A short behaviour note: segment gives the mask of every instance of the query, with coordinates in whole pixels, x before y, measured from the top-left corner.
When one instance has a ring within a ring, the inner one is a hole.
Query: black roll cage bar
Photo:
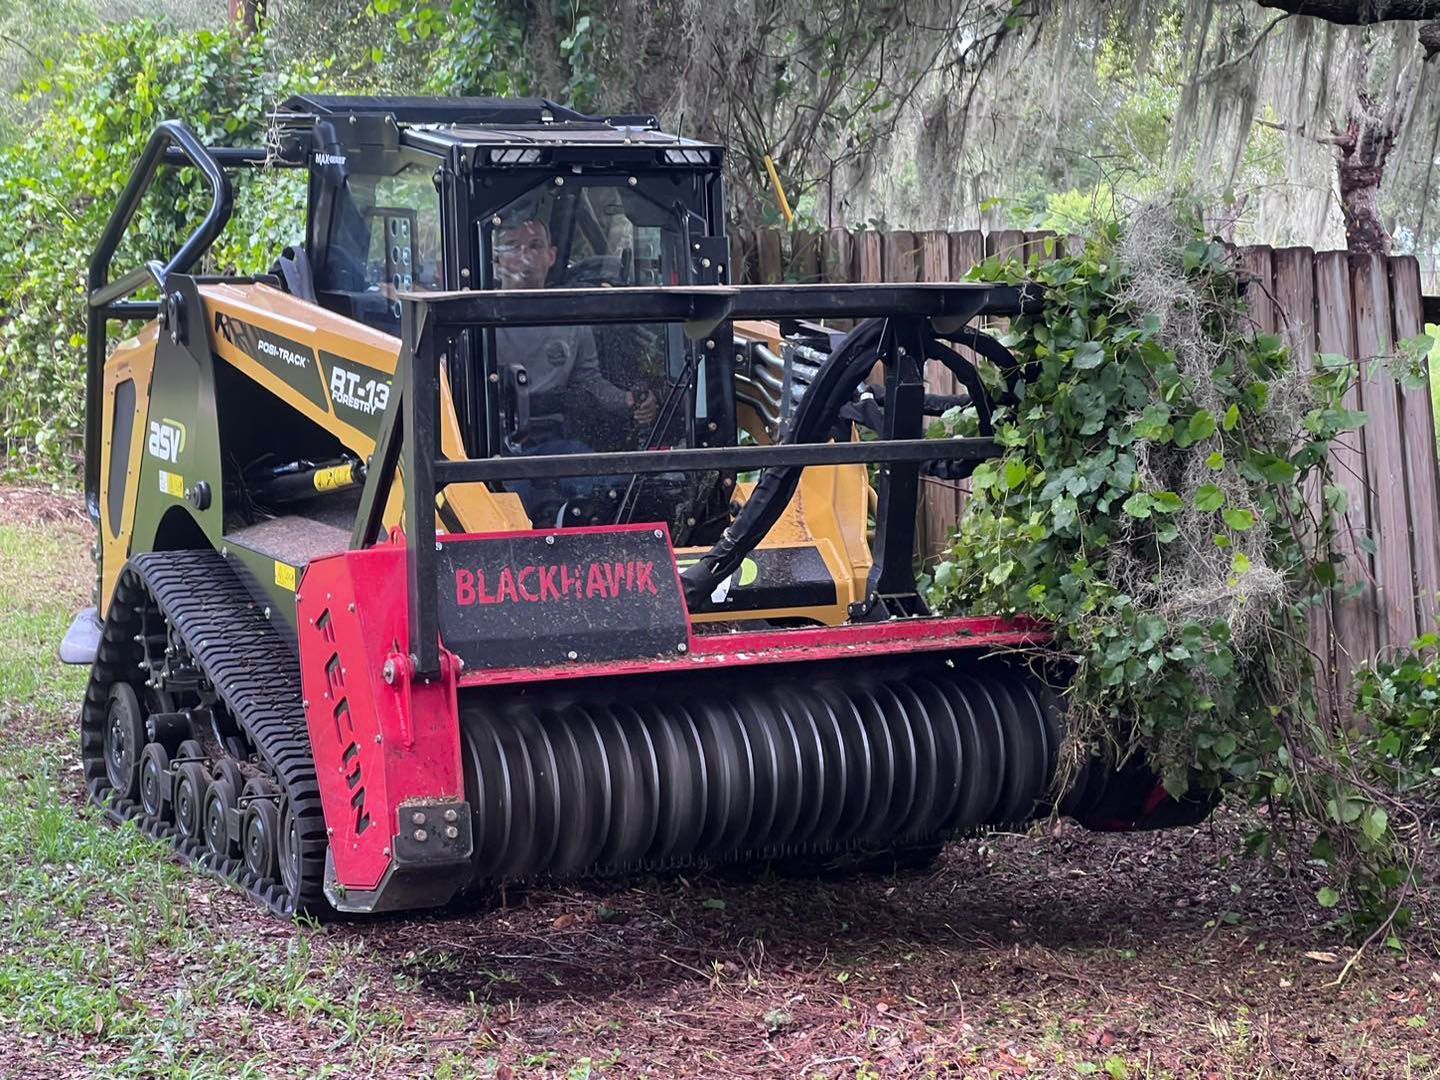
[[[1026,287],[965,283],[563,289],[401,294],[401,346],[390,398],[367,475],[351,541],[351,549],[368,547],[382,538],[382,515],[399,469],[404,478],[403,504],[407,561],[410,648],[416,677],[431,678],[439,671],[436,498],[447,484],[558,477],[756,469],[847,463],[883,463],[873,583],[909,579],[921,461],[982,461],[999,453],[991,438],[925,439],[920,426],[926,336],[932,332],[957,333],[978,315],[1010,316],[1035,310],[1039,301]],[[897,402],[880,440],[465,459],[443,460],[440,444],[439,367],[464,332],[474,327],[644,322],[681,322],[692,339],[705,339],[706,350],[729,347],[729,323],[735,319],[878,317],[888,320],[882,353],[889,402]]]
[[[186,123],[175,119],[158,123],[110,217],[90,261],[87,276],[87,344],[85,458],[85,485],[87,509],[93,521],[99,518],[99,469],[101,418],[100,400],[110,321],[152,320],[160,316],[164,302],[129,299],[137,292],[153,283],[164,295],[169,275],[189,273],[223,231],[233,213],[233,189],[226,169],[270,167],[302,168],[306,162],[288,159],[263,148],[209,148]],[[198,168],[210,192],[211,200],[204,217],[169,261],[150,259],[112,282],[110,278],[111,264],[128,228],[161,166]]]

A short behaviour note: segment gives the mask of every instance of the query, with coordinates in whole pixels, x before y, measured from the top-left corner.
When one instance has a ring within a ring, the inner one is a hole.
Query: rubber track
[[[137,555],[122,572],[106,623],[82,710],[81,749],[88,795],[113,821],[132,821],[154,838],[170,841],[182,860],[234,883],[275,914],[286,917],[300,913],[319,915],[330,911],[322,889],[326,839],[322,807],[304,715],[298,661],[223,558],[213,551],[177,551]],[[247,870],[242,859],[217,859],[198,839],[182,840],[172,824],[145,814],[138,802],[115,800],[105,771],[103,741],[110,686],[120,680],[140,686],[143,649],[134,640],[144,604],[152,601],[173,627],[231,715],[256,748],[256,754],[296,808],[300,824],[302,863],[300,896],[291,896],[278,880],[261,880]]]

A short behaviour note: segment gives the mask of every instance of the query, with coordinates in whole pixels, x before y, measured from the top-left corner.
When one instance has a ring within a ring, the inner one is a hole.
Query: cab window
[[[393,297],[396,292],[440,290],[443,286],[443,251],[439,197],[434,184],[432,166],[412,162],[392,176],[348,175],[336,199],[323,264],[316,269],[316,286],[320,291],[347,295],[353,316],[391,329],[399,322],[399,306]]]

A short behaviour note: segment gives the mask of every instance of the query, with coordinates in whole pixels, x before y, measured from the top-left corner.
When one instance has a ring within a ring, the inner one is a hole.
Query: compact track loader
[[[282,913],[384,911],[440,905],[503,883],[704,863],[876,853],[925,856],[956,832],[1063,812],[1095,828],[1144,828],[1200,819],[1207,799],[1170,799],[1142,763],[1082,767],[1064,793],[1054,790],[1065,720],[1057,695],[1005,651],[1045,641],[1044,627],[1000,618],[935,618],[917,591],[912,549],[921,475],[960,479],[997,451],[989,435],[993,399],[975,363],[992,364],[1012,391],[1025,372],[973,319],[1017,314],[1038,300],[1022,289],[979,284],[730,286],[719,148],[663,133],[651,117],[587,117],[541,100],[304,97],[285,103],[266,149],[205,147],[181,121],[159,125],[97,247],[90,271],[85,492],[98,533],[96,610],[78,616],[62,652],[93,667],[80,722],[85,779],[91,797]],[[265,167],[307,171],[305,244],[278,254],[271,275],[240,278],[193,273],[231,215],[231,171]],[[197,169],[212,194],[208,213],[177,254],[111,279],[111,262],[159,170]],[[975,408],[984,438],[925,440],[924,417],[959,404]],[[944,399],[924,393],[924,363],[948,364],[967,393]]]

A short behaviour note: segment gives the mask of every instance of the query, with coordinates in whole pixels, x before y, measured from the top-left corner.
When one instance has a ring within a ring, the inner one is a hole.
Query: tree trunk
[[[268,0],[227,0],[230,23],[237,28],[241,35],[247,37],[255,33],[264,17]]]
[[[1440,0],[1258,0],[1262,6],[1283,10],[1292,14],[1310,16],[1340,25],[1364,26],[1386,21],[1424,21],[1440,18]]]
[[[1407,60],[1401,68],[1384,102],[1377,101],[1370,91],[1369,45],[1356,50],[1350,76],[1355,91],[1344,130],[1325,140],[1335,147],[1340,200],[1349,250],[1360,253],[1388,254],[1392,242],[1380,212],[1379,191],[1394,143],[1412,113],[1423,61],[1418,55]]]
[[[1354,253],[1389,254],[1391,239],[1382,219],[1379,202],[1379,190],[1389,152],[1393,146],[1395,133],[1369,113],[1362,105],[1361,117],[1351,117],[1345,138],[1337,141],[1337,168],[1342,212],[1344,217],[1348,249]]]
[[[561,37],[554,13],[548,0],[527,3],[527,30],[526,34],[529,58],[535,78],[537,88],[542,96],[563,105],[569,105],[567,89],[571,73],[568,62],[562,53],[559,44]]]

